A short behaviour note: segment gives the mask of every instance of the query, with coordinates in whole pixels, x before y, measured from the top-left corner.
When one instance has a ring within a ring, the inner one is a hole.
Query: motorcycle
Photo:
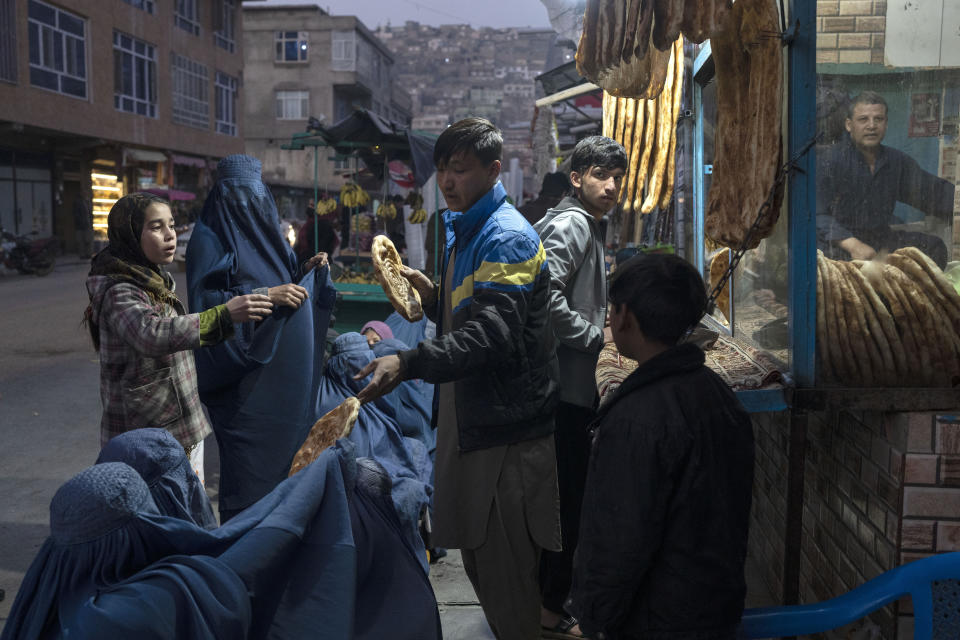
[[[7,268],[22,274],[34,274],[38,276],[45,276],[52,272],[56,259],[57,240],[53,237],[43,238],[35,238],[25,235],[18,236],[0,228],[0,264]]]

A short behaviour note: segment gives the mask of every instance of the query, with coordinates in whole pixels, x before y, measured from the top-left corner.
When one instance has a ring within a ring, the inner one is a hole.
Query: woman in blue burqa
[[[419,550],[426,569],[424,546],[419,534],[418,520],[432,493],[430,478],[432,468],[425,445],[416,439],[404,437],[396,420],[396,406],[392,399],[384,397],[362,406],[349,440],[355,444],[357,456],[373,458],[384,468],[391,480],[393,501],[407,539]],[[334,342],[321,385],[319,415],[331,410],[348,397],[354,396],[369,380],[354,380],[353,376],[375,357],[365,338],[360,333],[351,332],[340,335]]]
[[[291,461],[316,419],[317,392],[322,372],[325,338],[336,295],[324,254],[319,254],[298,268],[296,257],[282,233],[275,201],[261,179],[261,162],[247,155],[232,155],[218,164],[218,177],[192,233],[186,256],[190,308],[203,309],[223,303],[235,296],[254,292],[269,295],[275,310],[267,321],[238,325],[233,339],[195,354],[200,395],[209,412],[220,451],[219,509],[222,523],[263,496],[286,477]]]

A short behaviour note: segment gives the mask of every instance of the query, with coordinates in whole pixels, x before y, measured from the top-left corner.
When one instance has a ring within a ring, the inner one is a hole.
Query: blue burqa
[[[132,430],[114,437],[103,448],[95,462],[123,462],[135,469],[146,483],[161,514],[171,516],[190,521],[206,529],[216,528],[218,524],[207,495],[182,446],[167,430],[160,428],[142,428]]]
[[[417,440],[403,436],[396,421],[394,405],[384,397],[361,406],[358,418],[348,439],[356,446],[356,456],[372,458],[384,467],[392,482],[392,497],[406,537],[413,547],[424,548],[419,535],[418,520],[433,491],[430,482],[431,468],[425,446]],[[353,376],[375,358],[365,339],[360,333],[350,332],[338,336],[334,343],[325,369],[319,397],[320,403],[318,413],[323,414],[333,409],[348,397],[355,396],[369,381],[370,377],[353,381]]]
[[[323,621],[324,637],[347,640],[353,635],[357,564],[346,488],[355,484],[355,463],[348,449],[337,448],[326,451],[312,464],[285,481],[256,504],[220,528],[208,531],[189,521],[161,514],[145,482],[134,469],[121,462],[105,462],[84,470],[59,489],[50,504],[50,537],[45,541],[24,578],[0,639],[126,637],[97,632],[98,620],[110,628],[152,628],[159,638],[241,637],[297,639],[314,635],[318,619]],[[234,630],[246,626],[246,634],[206,635],[203,630],[219,624]],[[144,603],[120,620],[108,612],[126,610],[122,601]],[[249,606],[242,606],[242,592],[236,577],[244,584]],[[235,615],[222,609],[240,601]],[[194,563],[178,556],[197,558]]]
[[[395,390],[384,396],[393,406],[397,422],[403,435],[408,438],[412,438],[422,443],[432,458],[436,445],[436,434],[431,425],[433,394],[433,385],[418,379],[403,381]],[[375,357],[392,355],[410,348],[400,340],[394,338],[383,340],[374,344],[372,348]]]
[[[293,457],[318,417],[316,397],[322,373],[325,339],[336,294],[326,266],[299,277],[294,253],[281,232],[276,204],[260,178],[260,161],[243,155],[225,157],[218,166],[218,180],[206,201],[187,248],[187,272],[190,309],[206,309],[262,287],[272,287],[293,282],[306,288],[310,298],[297,310],[276,305],[271,316],[259,324],[251,322],[236,326],[236,335],[230,341],[195,351],[200,395],[209,412],[217,438],[221,465],[219,504],[223,520],[255,502],[285,478]]]
[[[357,551],[358,573],[355,625],[354,631],[356,640],[433,640],[442,638],[438,609],[432,587],[422,567],[424,552],[422,545],[415,547],[407,540],[391,499],[391,479],[383,467],[370,458],[358,458],[357,463],[357,477],[354,496],[350,503],[352,528]]]

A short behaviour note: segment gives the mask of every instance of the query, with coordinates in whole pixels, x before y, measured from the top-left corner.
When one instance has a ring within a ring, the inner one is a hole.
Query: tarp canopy
[[[321,129],[321,135],[339,154],[348,155],[356,150],[366,166],[378,177],[384,176],[384,161],[401,160],[411,167],[418,186],[422,186],[434,172],[432,155],[436,138],[428,134],[411,131],[403,125],[386,119],[366,109],[355,109],[351,114],[327,128]]]

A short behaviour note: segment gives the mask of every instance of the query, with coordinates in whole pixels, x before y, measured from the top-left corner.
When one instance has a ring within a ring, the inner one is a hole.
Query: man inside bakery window
[[[888,125],[888,109],[884,98],[876,92],[865,91],[853,99],[848,108],[845,126],[849,136],[819,155],[817,173],[817,224],[818,244],[825,253],[837,259],[869,260],[882,253],[908,246],[917,247],[943,268],[949,258],[944,240],[936,235],[914,231],[895,230],[893,226],[904,222],[893,214],[897,202],[905,203],[948,226],[953,216],[954,185],[922,169],[916,161],[905,153],[882,144]]]
[[[403,274],[420,294],[425,312],[437,324],[437,337],[423,340],[416,348],[376,359],[357,374],[359,379],[372,373],[372,380],[357,396],[366,403],[394,389],[400,381],[417,378],[436,384],[433,418],[437,431],[434,508],[430,546],[460,549],[465,568],[494,635],[501,640],[527,640],[540,637],[540,597],[538,567],[541,550],[560,550],[560,534],[553,417],[558,397],[555,349],[549,314],[550,274],[543,245],[534,229],[506,199],[507,194],[500,180],[502,134],[489,120],[469,117],[448,127],[437,140],[434,153],[438,182],[449,210],[443,214],[444,242],[439,287],[419,271],[405,268]]]

